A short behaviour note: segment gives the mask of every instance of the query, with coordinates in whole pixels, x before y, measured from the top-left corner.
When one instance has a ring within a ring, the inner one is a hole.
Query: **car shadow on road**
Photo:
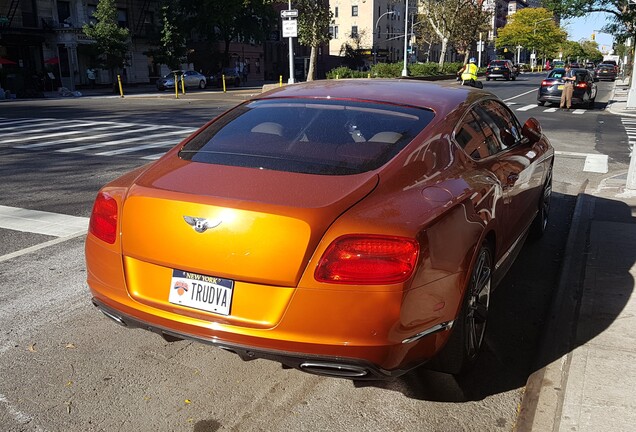
[[[634,278],[629,273],[636,260],[636,220],[632,216],[636,209],[619,200],[582,195],[577,201],[575,196],[553,193],[549,226],[543,238],[537,241],[528,240],[515,263],[492,296],[485,342],[475,367],[468,373],[459,377],[419,368],[393,381],[355,384],[359,386],[373,385],[389,390],[398,391],[411,398],[439,402],[464,402],[478,400],[497,394],[524,388],[530,375],[602,334],[614,323],[624,309],[634,289]],[[629,223],[633,228],[628,231],[620,228]],[[593,295],[599,291],[607,292],[607,295]]]

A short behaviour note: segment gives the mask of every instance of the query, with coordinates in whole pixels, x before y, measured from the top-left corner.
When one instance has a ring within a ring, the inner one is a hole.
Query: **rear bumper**
[[[278,362],[284,367],[293,368],[305,372],[323,376],[361,380],[387,380],[404,374],[413,368],[387,370],[365,360],[338,356],[317,355],[258,348],[229,342],[216,337],[207,338],[182,332],[178,332],[128,315],[108,306],[94,297],[91,302],[106,316],[124,327],[148,330],[160,335],[166,340],[170,342],[186,339],[212,345],[235,354],[245,361],[264,359]],[[417,335],[421,338],[444,331],[449,330],[453,323],[449,322],[434,327],[427,334]]]

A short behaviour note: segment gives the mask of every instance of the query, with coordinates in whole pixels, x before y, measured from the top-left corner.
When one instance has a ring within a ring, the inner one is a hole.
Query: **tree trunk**
[[[446,53],[448,48],[448,39],[447,37],[443,37],[441,41],[441,46],[440,57],[438,65],[440,70],[441,70],[444,64],[445,60]]]
[[[307,77],[307,81],[313,81],[315,78],[315,68],[317,57],[317,49],[316,45],[311,47],[309,65]]]

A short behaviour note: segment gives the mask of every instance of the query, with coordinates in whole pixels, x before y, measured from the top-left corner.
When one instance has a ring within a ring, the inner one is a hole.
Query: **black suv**
[[[491,79],[495,80],[498,78],[503,78],[506,80],[512,80],[514,81],[519,74],[519,70],[513,65],[512,61],[508,60],[494,60],[489,63],[486,72],[486,81],[489,81]]]

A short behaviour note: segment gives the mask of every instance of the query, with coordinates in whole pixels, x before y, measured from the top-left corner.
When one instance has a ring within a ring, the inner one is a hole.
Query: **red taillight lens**
[[[118,208],[116,200],[106,193],[100,192],[97,196],[93,208],[90,220],[89,228],[89,232],[105,242],[113,245],[116,239],[117,230]]]
[[[579,83],[578,83],[574,86],[577,88],[583,88],[583,89],[587,88],[587,83],[583,82]]]
[[[413,274],[419,251],[419,244],[413,239],[401,237],[394,237],[374,235],[347,235],[338,238],[331,243],[321,258],[314,275],[317,281],[322,282],[345,284],[388,284],[404,282]]]
[[[551,81],[544,80],[541,82],[541,86],[550,86],[554,83]]]

